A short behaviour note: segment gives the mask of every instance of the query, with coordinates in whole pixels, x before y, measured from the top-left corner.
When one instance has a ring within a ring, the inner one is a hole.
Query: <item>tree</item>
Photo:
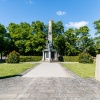
[[[94,26],[97,31],[95,34],[96,35],[95,39],[96,47],[98,50],[100,50],[100,19],[96,21],[94,21]],[[100,51],[99,51],[99,52],[100,52]]]
[[[76,47],[76,42],[77,38],[75,34],[75,30],[73,28],[69,28],[69,29],[65,31],[64,36],[65,34],[65,55],[72,56],[74,56],[78,54],[78,49]]]
[[[52,25],[52,30],[53,38],[57,37],[59,34],[63,34],[64,32],[64,27],[62,21],[54,22],[53,20]]]
[[[88,53],[92,55],[92,56],[96,56],[97,52],[96,46],[93,38],[89,38],[88,43]]]
[[[89,28],[86,26],[82,26],[84,27],[80,27],[79,29],[76,29],[77,42],[77,46],[78,48],[81,52],[84,51],[88,51],[89,44],[88,46],[89,40],[89,35],[90,37],[89,32]]]
[[[11,40],[14,44],[16,47],[16,51],[20,52],[20,54],[25,55],[38,55],[42,53],[42,51],[45,47],[45,41],[46,31],[47,31],[46,27],[43,22],[37,21],[36,22],[32,22],[31,26],[30,24],[25,22],[23,23],[21,22],[20,24],[10,23],[7,29],[8,29],[10,36]]]
[[[0,47],[1,59],[2,62],[2,52],[4,51],[5,47],[4,42],[4,38],[6,33],[6,29],[5,29],[4,25],[0,24]]]
[[[32,26],[33,32],[34,36],[33,34],[32,41],[33,41],[32,44],[33,48],[34,46],[34,51],[36,55],[42,55],[42,51],[45,47],[46,43],[47,31],[47,26],[43,24],[45,23],[38,21],[35,22],[32,22]]]
[[[29,52],[31,48],[31,46],[26,44],[30,43],[31,44],[30,38],[32,37],[32,30],[31,25],[25,22],[23,23],[21,22],[20,24],[10,23],[7,29],[8,29],[10,36],[11,40],[17,48],[13,48],[14,50],[17,49],[15,50],[19,52],[23,55],[28,52]],[[26,47],[29,46],[30,48]]]
[[[65,49],[65,40],[63,35],[59,34],[54,40],[54,46],[58,51],[59,55],[64,55]]]
[[[7,53],[9,53],[14,50],[19,52],[18,47],[15,45],[16,41],[20,39],[20,36],[18,35],[20,31],[17,29],[19,29],[19,25],[14,23],[10,23],[7,28],[8,34],[7,32],[7,37],[8,37],[10,44],[9,42],[9,47],[7,48],[11,51]]]

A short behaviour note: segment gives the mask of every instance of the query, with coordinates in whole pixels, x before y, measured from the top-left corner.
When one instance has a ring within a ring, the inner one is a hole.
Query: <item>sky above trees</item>
[[[79,27],[87,25],[90,29],[90,33],[92,37],[94,37],[95,31],[94,27],[93,22],[99,19],[100,19],[100,0],[0,0],[0,23],[6,26],[8,26],[10,22],[18,23],[19,24],[21,22],[27,22],[31,24],[32,21],[40,20],[46,24],[48,24],[49,18],[50,20],[51,16],[54,21],[59,21],[60,19],[63,23],[65,28],[65,30],[71,27],[74,28],[79,28]]]

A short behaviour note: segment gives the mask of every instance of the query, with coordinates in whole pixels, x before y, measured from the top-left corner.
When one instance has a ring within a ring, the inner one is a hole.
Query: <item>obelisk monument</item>
[[[49,20],[48,31],[48,40],[46,44],[46,49],[43,50],[43,56],[42,60],[45,61],[56,61],[57,59],[57,49],[56,51],[53,47],[52,36],[52,20],[53,19]]]
[[[48,39],[49,43],[52,43],[52,18],[49,22],[48,33]]]

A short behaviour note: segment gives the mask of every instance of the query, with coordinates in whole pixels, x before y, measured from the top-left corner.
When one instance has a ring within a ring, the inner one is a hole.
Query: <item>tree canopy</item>
[[[5,42],[6,30],[4,26],[5,25],[0,24],[0,47],[1,59],[2,61],[2,52],[5,51],[5,45],[6,47]]]
[[[22,22],[18,24],[14,23],[10,23],[6,29],[4,26],[5,25],[0,24],[0,48],[1,58],[2,56],[2,52],[6,55],[10,52],[14,50],[15,50],[21,54],[22,55],[42,55],[42,50],[45,49],[46,45],[46,43],[48,35],[48,24],[46,25],[42,22],[38,20],[36,21],[34,21],[30,24],[26,22]],[[58,53],[61,55],[75,56],[84,51],[85,52],[87,52],[94,56],[96,55],[98,47],[99,49],[100,47],[100,20],[96,20],[98,21],[94,21],[94,27],[97,31],[96,33],[96,37],[95,39],[91,38],[90,31],[91,30],[87,27],[89,26],[84,26],[77,29],[71,28],[66,29],[68,30],[64,30],[64,26],[62,21],[52,22],[52,28],[53,40],[54,48],[57,49]]]
[[[94,26],[96,30],[95,36],[96,34],[95,40],[96,44],[96,48],[100,50],[100,19],[96,21],[94,21]],[[99,50],[99,52],[100,52],[100,51]]]

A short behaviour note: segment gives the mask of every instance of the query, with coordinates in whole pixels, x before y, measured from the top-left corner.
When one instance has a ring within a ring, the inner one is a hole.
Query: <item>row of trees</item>
[[[22,55],[42,55],[42,50],[45,49],[46,41],[47,41],[48,31],[48,25],[46,25],[42,22],[39,21],[35,21],[31,23],[33,24],[25,23],[27,22],[22,22],[19,24],[14,23],[10,23],[6,29],[5,26],[1,24],[0,25],[0,48],[1,56],[2,58],[2,52],[5,56],[6,55],[10,52],[14,50],[15,50],[21,54]],[[59,54],[62,55],[74,56],[79,54],[79,53],[84,51],[89,53],[94,56],[95,56],[98,51],[99,48],[100,50],[100,20],[98,20],[94,22],[94,27],[97,31],[96,33],[97,37],[95,38],[91,38],[89,31],[89,28],[86,26],[81,27],[78,29],[76,29],[70,28],[65,31],[64,32],[64,27],[62,21],[54,22],[53,20],[52,30],[54,31],[52,32],[53,36],[54,48],[57,49]]]

